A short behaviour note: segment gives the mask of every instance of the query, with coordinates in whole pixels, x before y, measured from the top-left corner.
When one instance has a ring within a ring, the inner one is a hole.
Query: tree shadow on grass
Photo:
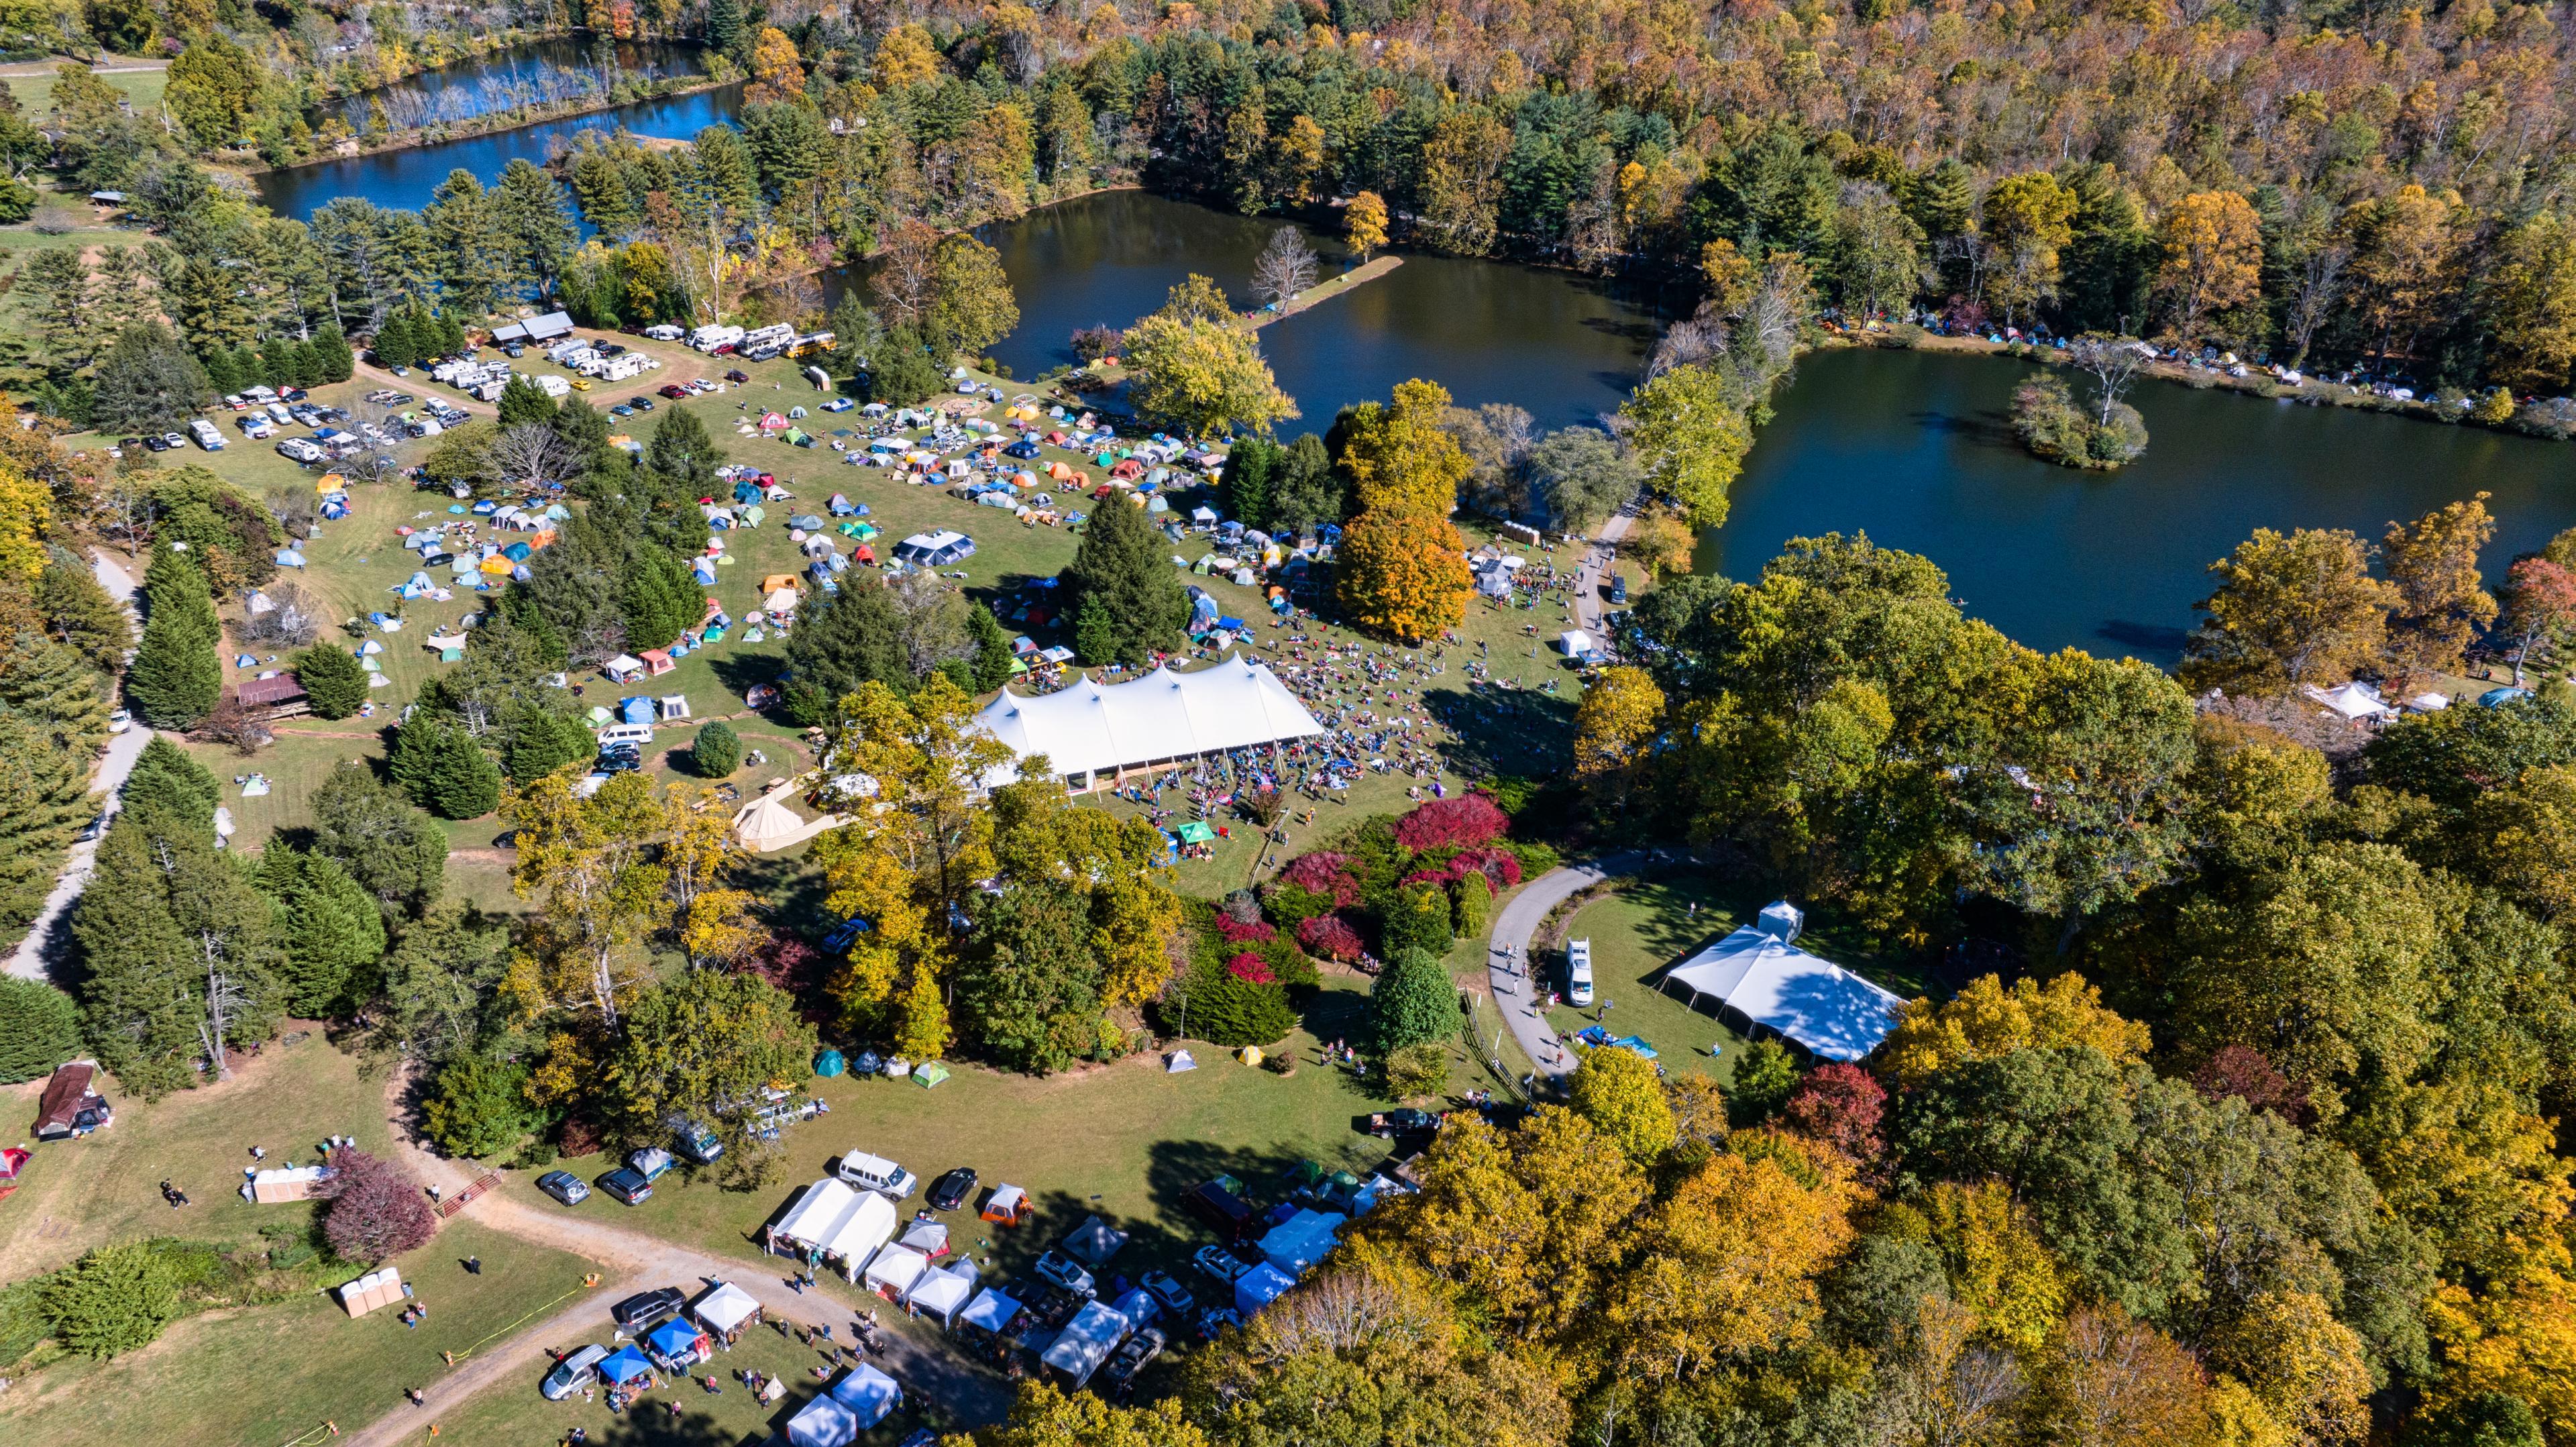
[[[1576,701],[1528,690],[1505,693],[1491,692],[1475,696],[1455,692],[1435,701],[1435,710],[1454,736],[1438,746],[1447,767],[1472,779],[1497,775],[1540,775],[1562,768],[1571,734]]]
[[[779,657],[749,653],[735,653],[709,661],[709,666],[718,683],[738,699],[745,699],[754,686],[776,682],[784,667],[784,661]],[[774,706],[759,716],[783,727],[794,727],[787,720],[782,709]]]

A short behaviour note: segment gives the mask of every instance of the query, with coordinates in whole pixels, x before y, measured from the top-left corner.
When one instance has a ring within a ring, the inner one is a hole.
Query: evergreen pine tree
[[[465,327],[461,315],[449,310],[438,317],[438,350],[441,354],[452,355],[462,351],[465,344]]]
[[[742,12],[739,0],[710,0],[707,13],[706,43],[718,52],[731,53],[742,40],[743,32]]]
[[[47,636],[78,651],[94,671],[111,677],[123,667],[123,652],[133,645],[134,635],[127,615],[98,583],[87,565],[79,557],[60,547],[49,550],[47,565],[36,581],[33,600]]]
[[[1113,496],[1092,513],[1064,580],[1077,604],[1077,644],[1087,663],[1117,662],[1132,667],[1143,666],[1155,651],[1180,649],[1190,612],[1188,596],[1157,531],[1148,523],[1143,510]]]
[[[419,343],[414,335],[410,312],[407,307],[391,311],[377,330],[371,349],[377,363],[389,368],[409,367],[420,358]]]
[[[211,834],[178,824],[166,813],[128,808],[120,813],[100,846],[95,873],[81,900],[72,926],[87,972],[81,991],[91,1039],[101,1058],[129,1087],[151,1095],[194,1084],[220,1016],[221,1042],[227,1053],[273,1032],[280,992],[278,974],[283,961],[268,904],[236,865],[213,849]]]
[[[741,766],[743,751],[740,739],[726,722],[719,720],[703,725],[690,748],[693,771],[703,778],[720,779],[729,776]]]
[[[231,349],[226,355],[226,368],[235,381],[235,390],[265,384],[265,370],[256,350],[246,343]]]
[[[375,902],[336,861],[296,851],[281,838],[272,838],[254,871],[254,881],[272,904],[276,932],[284,953],[279,973],[282,1008],[297,1017],[319,1019],[372,994],[386,943],[384,922]]]
[[[285,363],[292,383],[299,388],[309,388],[321,385],[327,380],[324,375],[321,361],[312,343],[304,341],[290,343]]]
[[[1267,529],[1271,519],[1272,486],[1284,460],[1286,448],[1266,438],[1249,437],[1239,440],[1230,452],[1222,474],[1223,492],[1227,513],[1247,528]]]
[[[178,744],[166,737],[155,737],[141,750],[120,794],[123,810],[154,812],[175,823],[183,823],[211,837],[214,811],[220,801],[220,784],[214,775]]]
[[[915,405],[941,389],[942,375],[918,333],[906,326],[889,329],[880,345],[868,356],[863,389],[869,400],[899,407]]]
[[[486,815],[499,805],[502,786],[500,771],[480,743],[460,727],[447,729],[437,743],[437,750],[428,781],[429,808],[443,818],[462,820]]]
[[[138,715],[157,728],[185,729],[193,726],[213,710],[221,694],[221,664],[215,650],[215,634],[184,611],[175,611],[150,618],[125,684],[127,698]]]
[[[596,736],[581,717],[534,706],[519,706],[508,711],[504,721],[506,771],[511,782],[522,787],[567,764],[586,762],[597,753]]]
[[[976,692],[990,692],[1010,682],[1015,672],[1011,636],[987,606],[977,602],[969,605],[968,630],[976,650],[972,660],[972,684]]]
[[[443,891],[443,874],[448,845],[446,833],[404,799],[399,789],[378,780],[368,766],[344,758],[311,795],[315,853],[340,861],[354,879],[385,906],[419,915],[437,903]]]
[[[185,550],[165,544],[156,547],[147,565],[141,591],[147,616],[185,614],[201,628],[211,633],[217,623],[207,576]]]
[[[313,343],[318,369],[325,384],[348,381],[354,373],[355,355],[345,334],[338,326],[330,326],[317,333]]]
[[[649,441],[644,459],[646,467],[659,476],[686,483],[693,495],[714,488],[716,471],[725,461],[725,454],[709,433],[702,419],[694,412],[675,408],[662,414]]]
[[[1459,1029],[1458,989],[1436,957],[1420,949],[1406,948],[1395,951],[1371,989],[1369,1009],[1373,1046],[1381,1057],[1409,1046],[1445,1038]]]
[[[0,974],[0,1086],[40,1078],[59,1065],[81,1054],[82,1047],[78,1006],[68,994],[45,982]]]
[[[329,642],[320,642],[294,656],[293,671],[316,716],[328,720],[345,719],[354,715],[367,699],[370,675],[349,651]]]
[[[238,393],[246,384],[235,367],[230,350],[222,348],[210,348],[204,355],[202,360],[210,387],[217,393],[228,394]]]
[[[669,643],[704,614],[704,594],[678,560],[659,548],[637,548],[630,558],[619,591],[619,604],[630,648],[654,649]]]
[[[106,740],[108,731],[108,710],[99,679],[76,650],[30,630],[0,641],[0,709],[36,727],[47,746],[86,762]]]
[[[514,374],[506,384],[498,401],[498,421],[501,428],[506,429],[529,423],[544,423],[552,421],[556,412],[556,404],[530,376]]]
[[[13,931],[35,918],[53,885],[66,851],[95,808],[87,793],[89,756],[54,747],[42,723],[0,710],[0,931]],[[0,1073],[0,1084],[11,1078]]]
[[[387,777],[415,804],[429,808],[429,791],[440,750],[441,736],[458,727],[451,716],[420,710],[398,726],[387,759]]]

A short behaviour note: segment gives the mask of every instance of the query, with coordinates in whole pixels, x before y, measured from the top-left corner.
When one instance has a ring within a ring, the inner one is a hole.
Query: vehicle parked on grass
[[[1187,1198],[1190,1209],[1217,1232],[1222,1239],[1230,1241],[1239,1238],[1255,1217],[1254,1209],[1243,1200],[1241,1182],[1230,1176],[1219,1176],[1193,1186]]]
[[[1122,1343],[1103,1370],[1112,1400],[1123,1402],[1132,1394],[1136,1378],[1144,1368],[1162,1353],[1168,1340],[1159,1328],[1147,1327],[1135,1333]]]
[[[1081,1264],[1057,1249],[1051,1248],[1037,1260],[1032,1269],[1042,1279],[1076,1293],[1093,1294],[1097,1291],[1093,1277]]]
[[[850,1185],[884,1195],[897,1202],[909,1197],[919,1186],[917,1177],[894,1161],[858,1152],[843,1154],[836,1171],[838,1178]]]
[[[620,1167],[600,1176],[596,1183],[601,1190],[631,1207],[640,1205],[652,1195],[652,1186],[641,1174],[628,1167]]]
[[[591,1192],[589,1186],[570,1172],[555,1169],[540,1176],[535,1183],[539,1189],[566,1206],[575,1206],[586,1200]]]
[[[1185,1318],[1194,1305],[1194,1296],[1177,1278],[1159,1269],[1150,1269],[1143,1274],[1139,1284],[1163,1310],[1177,1319]]]
[[[596,1380],[598,1364],[610,1354],[606,1347],[595,1343],[585,1345],[564,1358],[541,1382],[541,1395],[548,1401],[562,1401]]]
[[[959,1167],[945,1173],[934,1181],[927,1196],[928,1205],[935,1211],[948,1211],[959,1209],[973,1194],[980,1178],[972,1167]]]
[[[699,1123],[682,1118],[671,1121],[676,1148],[680,1154],[699,1164],[711,1164],[720,1159],[724,1152],[724,1145],[709,1128]]]
[[[1251,1268],[1250,1264],[1222,1245],[1208,1245],[1197,1248],[1192,1257],[1193,1266],[1222,1285],[1230,1286]]]

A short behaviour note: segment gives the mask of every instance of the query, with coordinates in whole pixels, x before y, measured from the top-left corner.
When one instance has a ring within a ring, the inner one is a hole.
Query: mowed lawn
[[[974,1167],[985,1190],[1005,1182],[1027,1190],[1040,1207],[1035,1224],[1014,1231],[985,1226],[970,1206],[948,1217],[957,1245],[1015,1275],[1052,1242],[1096,1212],[1135,1235],[1115,1266],[1133,1276],[1154,1265],[1186,1275],[1191,1251],[1212,1238],[1186,1210],[1184,1193],[1213,1174],[1235,1174],[1261,1204],[1281,1199],[1280,1175],[1305,1159],[1358,1173],[1386,1160],[1388,1145],[1363,1133],[1367,1115],[1389,1106],[1347,1072],[1318,1062],[1318,1041],[1360,1040],[1365,981],[1331,980],[1308,1011],[1308,1025],[1277,1046],[1297,1067],[1283,1078],[1203,1043],[1191,1047],[1200,1068],[1174,1075],[1152,1054],[1042,1079],[962,1064],[935,1089],[886,1078],[816,1080],[811,1088],[831,1110],[785,1131],[783,1164],[774,1185],[743,1194],[674,1173],[644,1205],[630,1209],[599,1193],[572,1210],[748,1262],[760,1261],[761,1228],[846,1151],[893,1157],[927,1182],[955,1166]],[[1453,1062],[1452,1093],[1500,1086],[1460,1054]],[[565,1210],[534,1189],[532,1172],[512,1172],[505,1188],[547,1211]],[[613,1164],[605,1154],[565,1164],[590,1179]]]
[[[343,1134],[379,1156],[390,1153],[384,1082],[361,1077],[356,1063],[305,1024],[288,1029],[305,1037],[289,1045],[281,1036],[236,1068],[234,1079],[147,1102],[110,1082],[105,1089],[117,1111],[114,1125],[80,1140],[39,1144],[19,1190],[0,1204],[0,1281],[15,1281],[58,1267],[91,1247],[148,1235],[173,1235],[215,1241],[244,1241],[299,1207],[249,1205],[236,1194],[253,1145],[264,1147],[269,1165],[312,1162],[326,1137]],[[41,1081],[9,1089],[5,1105],[14,1121],[32,1120]],[[173,1211],[157,1192],[165,1178],[190,1196],[191,1205]]]
[[[538,1389],[547,1363],[475,1397],[463,1409],[439,1414],[440,1442],[466,1447],[531,1447],[560,1442],[575,1425],[586,1429],[590,1443],[628,1447],[710,1447],[714,1444],[756,1443],[785,1432],[787,1421],[848,1369],[844,1367],[817,1378],[815,1368],[828,1366],[828,1354],[764,1323],[748,1330],[737,1345],[693,1369],[693,1379],[665,1383],[630,1412],[612,1415],[599,1395],[586,1403],[578,1393],[563,1402],[547,1402]],[[890,1447],[918,1428],[943,1426],[921,1401],[911,1399],[858,1441],[868,1447]],[[788,1383],[785,1396],[763,1406],[735,1374],[755,1370]],[[567,1350],[586,1342],[611,1343],[604,1302],[596,1333],[552,1346]],[[721,1391],[708,1393],[702,1382],[713,1373]],[[845,1344],[849,1339],[846,1317],[836,1331]],[[668,1409],[674,1401],[682,1408],[676,1418]]]
[[[354,1320],[323,1294],[277,1304],[204,1313],[176,1323],[152,1346],[109,1363],[67,1358],[19,1381],[0,1400],[0,1439],[24,1443],[217,1443],[259,1447],[301,1440],[332,1420],[346,1433],[388,1412],[413,1410],[401,1400],[404,1388],[429,1385],[446,1370],[440,1354],[500,1338],[578,1292],[589,1264],[577,1257],[533,1246],[461,1218],[447,1225],[431,1244],[395,1262],[430,1313],[417,1329],[407,1329],[390,1308]],[[482,1273],[470,1276],[459,1264],[468,1255],[481,1257]]]

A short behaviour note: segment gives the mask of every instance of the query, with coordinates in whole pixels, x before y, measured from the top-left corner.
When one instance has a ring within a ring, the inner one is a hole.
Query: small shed
[[[334,1294],[351,1317],[362,1317],[375,1310],[401,1302],[406,1298],[398,1270],[387,1265],[335,1288]]]

